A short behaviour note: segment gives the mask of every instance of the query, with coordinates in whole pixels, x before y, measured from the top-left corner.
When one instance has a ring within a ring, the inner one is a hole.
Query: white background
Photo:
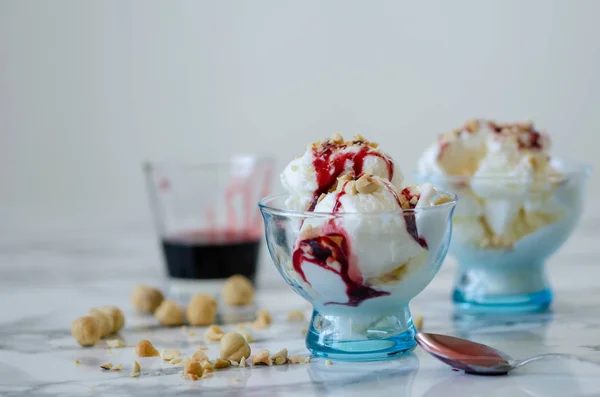
[[[0,222],[18,227],[36,227],[63,222],[91,225],[102,222],[147,221],[149,214],[140,165],[144,159],[218,160],[232,153],[269,153],[276,156],[280,166],[303,150],[306,144],[337,131],[350,135],[359,132],[382,145],[408,174],[413,168],[420,152],[439,132],[446,132],[474,116],[507,120],[532,119],[554,136],[554,153],[600,166],[600,0],[352,1],[116,1],[21,1],[0,0]],[[593,176],[589,195],[600,192]],[[589,201],[588,215],[596,204]]]

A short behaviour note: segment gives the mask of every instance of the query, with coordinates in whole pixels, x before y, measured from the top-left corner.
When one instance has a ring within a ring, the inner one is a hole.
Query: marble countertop
[[[311,364],[248,368],[233,368],[216,372],[212,377],[196,382],[182,379],[180,369],[158,359],[139,359],[143,373],[138,379],[129,376],[134,355],[134,348],[110,349],[102,342],[93,348],[80,348],[69,334],[71,321],[93,307],[108,304],[120,306],[126,312],[127,324],[119,336],[131,347],[141,339],[149,339],[159,348],[177,348],[190,355],[203,340],[203,329],[197,328],[193,336],[179,328],[158,328],[152,318],[136,315],[129,302],[129,294],[134,285],[142,282],[160,285],[162,274],[159,252],[151,228],[144,226],[124,226],[119,228],[91,229],[74,228],[34,233],[4,233],[0,244],[0,396],[38,395],[42,396],[101,395],[114,396],[217,395],[274,396],[292,394],[297,396],[354,395],[377,394],[399,396],[600,396],[600,367],[571,361],[557,360],[532,364],[507,376],[479,377],[457,372],[430,357],[420,349],[402,359],[371,363],[335,363],[329,367],[320,359],[313,359]],[[434,281],[412,304],[413,311],[425,316],[424,329],[433,332],[453,334],[496,346],[516,358],[547,352],[566,352],[600,361],[600,274],[598,268],[600,230],[594,227],[596,219],[588,219],[579,228],[571,240],[549,263],[550,275],[557,296],[551,313],[522,317],[487,319],[456,319],[449,299],[454,267],[449,259]],[[310,311],[310,307],[286,287],[264,254],[257,305],[268,309],[274,317],[273,325],[264,331],[254,331],[253,350],[266,348],[273,352],[285,347],[293,354],[307,354],[302,335],[303,324],[286,322],[286,313],[292,310]],[[123,363],[122,372],[104,371],[98,366],[104,362]],[[216,357],[218,344],[209,344],[208,356]]]

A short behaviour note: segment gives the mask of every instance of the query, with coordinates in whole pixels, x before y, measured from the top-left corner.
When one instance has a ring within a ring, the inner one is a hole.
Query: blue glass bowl
[[[521,313],[546,311],[554,298],[547,278],[545,262],[567,240],[580,218],[583,206],[586,182],[590,171],[589,167],[581,165],[571,165],[555,159],[556,167],[563,172],[562,176],[529,179],[505,177],[474,177],[427,175],[415,175],[419,181],[433,183],[457,194],[459,200],[453,220],[454,231],[449,254],[458,260],[458,269],[452,298],[459,312],[472,314]],[[493,212],[482,213],[482,206],[490,203],[475,194],[472,187],[476,184],[480,187],[488,187],[493,194],[495,208],[499,209],[519,203],[523,205],[510,225],[510,238],[499,237],[490,231],[487,216]]]
[[[285,209],[286,195],[265,197],[259,203],[265,225],[266,242],[274,264],[287,283],[301,296],[312,304],[314,309],[306,339],[307,348],[315,355],[339,360],[356,361],[379,360],[398,357],[415,347],[415,330],[408,305],[410,301],[428,285],[438,271],[447,253],[452,230],[451,222],[456,200],[454,194],[451,201],[431,207],[371,213],[337,213],[293,212]],[[416,225],[417,236],[407,234],[409,224]],[[407,260],[407,252],[418,254]],[[332,228],[341,232],[331,233]]]

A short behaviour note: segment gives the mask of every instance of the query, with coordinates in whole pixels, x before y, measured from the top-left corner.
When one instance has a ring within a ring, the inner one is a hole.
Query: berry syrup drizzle
[[[346,286],[346,293],[348,297],[348,301],[344,303],[336,302],[326,302],[325,306],[333,304],[356,307],[365,300],[388,295],[390,292],[378,291],[368,286],[364,285],[362,276],[356,266],[355,260],[352,256],[348,238],[343,229],[336,224],[335,219],[329,219],[322,228],[322,234],[316,237],[305,239],[299,242],[292,256],[292,262],[295,270],[309,286],[310,285],[301,266],[306,262],[312,263],[339,276]],[[336,196],[333,212],[338,212],[341,205],[340,200],[346,193],[343,188],[349,182],[346,182]]]
[[[314,194],[308,211],[313,211],[321,194],[328,192],[330,188],[336,184],[336,180],[345,170],[346,161],[351,161],[353,165],[353,171],[356,176],[363,172],[364,159],[368,156],[373,156],[378,157],[385,161],[388,171],[388,179],[392,180],[394,172],[394,165],[391,159],[387,156],[375,150],[363,142],[354,142],[360,149],[357,151],[349,151],[341,153],[336,153],[336,150],[344,146],[327,141],[318,146],[313,148],[313,165],[316,172],[316,176],[318,187]]]

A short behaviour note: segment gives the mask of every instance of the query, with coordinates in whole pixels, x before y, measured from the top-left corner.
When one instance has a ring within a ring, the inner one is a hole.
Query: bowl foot
[[[306,341],[307,348],[316,356],[343,361],[373,361],[393,359],[401,357],[415,348],[416,344],[414,338],[416,331],[407,307],[396,315],[351,317],[331,315],[323,315],[315,310],[312,317],[310,327],[307,334]]]
[[[453,293],[453,299],[456,308],[460,313],[479,314],[527,313],[542,312],[548,310],[552,300],[552,291],[548,288],[537,292],[527,294],[507,295],[483,295],[471,296],[456,288]]]

